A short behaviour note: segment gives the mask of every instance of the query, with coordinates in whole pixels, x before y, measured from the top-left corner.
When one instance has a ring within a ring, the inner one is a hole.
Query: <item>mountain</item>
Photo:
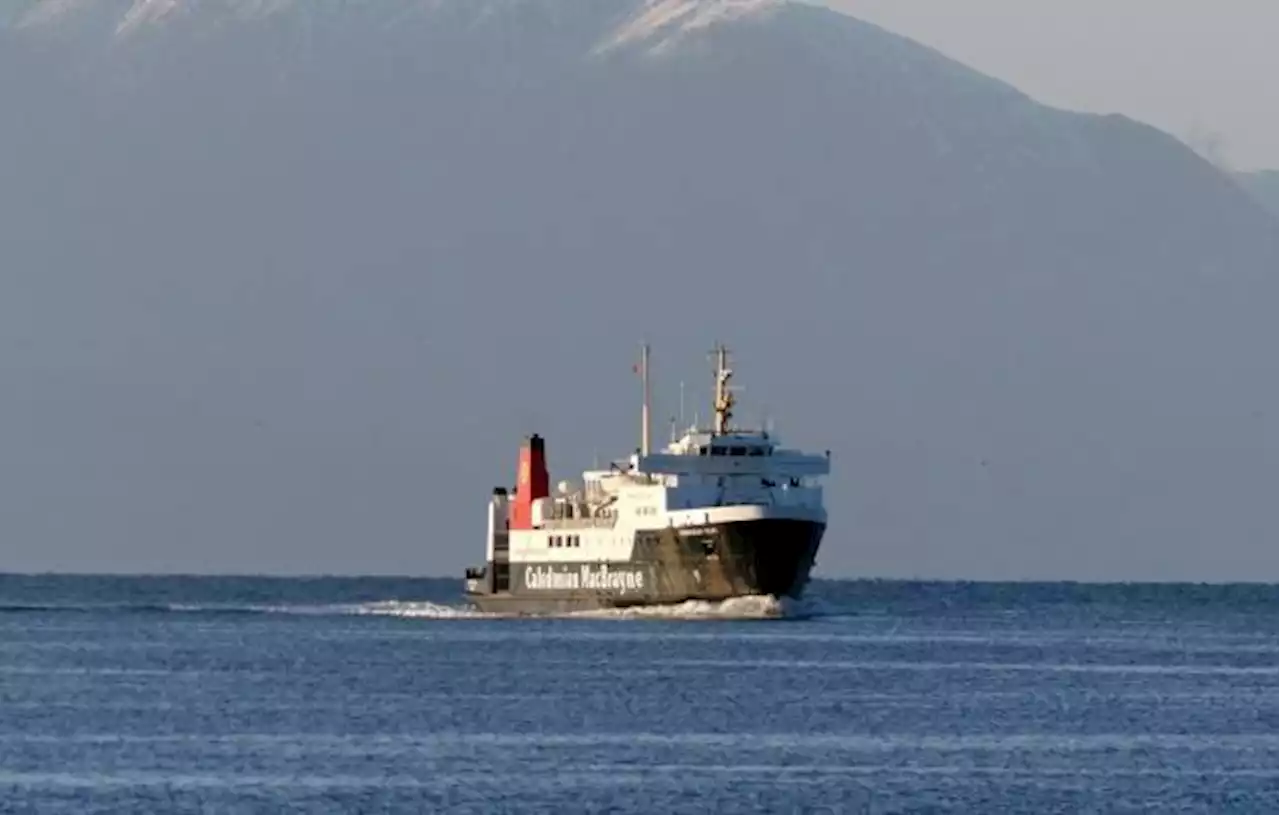
[[[1280,212],[1280,176],[1276,170],[1258,170],[1252,171],[1236,172],[1235,178],[1258,202],[1274,215]]]
[[[720,339],[737,350],[745,420],[768,411],[786,441],[833,451],[832,524],[819,573],[897,576],[1274,580],[1276,220],[1235,182],[1163,132],[1125,118],[1055,110],[916,43],[814,5],[720,0],[403,0],[361,4],[318,0],[26,0],[0,17],[0,362],[8,395],[0,403],[0,535],[10,542],[5,568],[411,572],[454,573],[480,555],[482,504],[493,484],[511,484],[520,435],[542,432],[556,477],[630,451],[638,439],[638,386],[629,369],[642,336],[653,342],[659,416],[675,412],[679,380],[700,406],[710,397],[703,352]]]

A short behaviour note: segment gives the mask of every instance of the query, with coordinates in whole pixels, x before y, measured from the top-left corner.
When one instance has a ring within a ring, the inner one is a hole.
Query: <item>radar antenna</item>
[[[733,372],[728,366],[729,354],[728,348],[722,344],[718,344],[714,350],[716,360],[714,400],[715,419],[714,424],[714,433],[719,436],[730,432],[730,421],[733,415],[732,410],[736,401],[728,384]]]

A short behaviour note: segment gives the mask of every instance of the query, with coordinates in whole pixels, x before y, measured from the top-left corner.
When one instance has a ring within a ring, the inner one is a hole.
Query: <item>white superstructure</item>
[[[767,519],[827,522],[820,478],[830,473],[830,454],[816,455],[782,447],[777,436],[764,430],[733,429],[731,423],[734,398],[727,385],[731,375],[726,347],[717,348],[715,423],[711,429],[691,428],[660,451],[644,454],[645,431],[640,451],[604,470],[584,471],[579,484],[559,483],[558,493],[532,501],[533,528],[509,530],[510,561],[518,562],[630,561],[637,531],[702,526]],[[509,498],[495,494],[490,512],[490,531],[507,517]],[[647,353],[644,362],[647,420]],[[489,536],[489,554],[492,558],[493,534]]]

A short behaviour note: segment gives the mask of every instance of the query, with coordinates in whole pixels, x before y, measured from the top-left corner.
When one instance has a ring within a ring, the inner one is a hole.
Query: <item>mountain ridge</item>
[[[351,9],[341,2],[286,0],[28,0],[10,8],[8,18],[0,18],[0,23],[19,29],[37,29],[67,24],[77,18],[96,17],[101,31],[111,31],[117,36],[128,36],[149,28],[156,29],[204,14],[210,21],[218,23],[231,19],[244,24],[289,14],[318,16],[325,14],[339,15]],[[611,44],[648,39],[664,31],[687,32],[750,15],[766,13],[786,5],[788,0],[639,0],[627,21],[606,35],[599,45],[604,50]],[[391,0],[375,12],[366,8],[363,13],[383,14],[386,21],[401,21],[414,14],[422,16],[465,8],[479,21],[519,7],[550,6],[545,0],[489,0],[488,4],[463,0]]]
[[[637,414],[628,358],[640,336],[655,339],[660,416],[672,412],[674,381],[690,382],[690,404],[707,396],[699,354],[715,338],[734,345],[752,406],[776,417],[787,442],[833,450],[832,527],[820,574],[1222,580],[1272,569],[1269,459],[1276,221],[1228,178],[1166,134],[1131,120],[1052,109],[912,41],[818,7],[791,5],[692,31],[654,55],[651,41],[590,57],[592,47],[649,4],[532,0],[486,7],[439,2],[429,19],[350,5],[328,17],[278,15],[235,26],[165,26],[120,48],[111,19],[95,27],[72,13],[51,29],[0,28],[0,90],[14,123],[0,134],[0,242],[12,273],[0,281],[0,365],[14,373],[19,398],[0,403],[12,468],[0,468],[0,513],[13,537],[39,542],[31,564],[70,562],[76,540],[104,540],[99,562],[298,570],[452,572],[474,559],[475,503],[508,479],[521,433],[542,432],[557,473],[630,448]]]
[[[1273,169],[1235,172],[1233,177],[1257,202],[1263,206],[1273,215],[1280,213],[1280,203],[1278,203],[1278,193],[1280,193],[1280,173]]]

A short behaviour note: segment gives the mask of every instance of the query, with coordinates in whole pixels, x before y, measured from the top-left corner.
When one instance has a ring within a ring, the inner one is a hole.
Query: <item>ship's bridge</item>
[[[719,476],[750,475],[769,476],[785,479],[797,479],[827,475],[830,471],[830,454],[815,455],[781,447],[777,438],[766,431],[737,430],[721,434],[693,429],[658,453],[647,455],[636,454],[631,457],[632,472],[652,475]]]
[[[735,431],[719,435],[706,431],[690,431],[678,440],[673,441],[663,450],[663,454],[693,456],[766,456],[771,455],[778,445],[766,431]]]

